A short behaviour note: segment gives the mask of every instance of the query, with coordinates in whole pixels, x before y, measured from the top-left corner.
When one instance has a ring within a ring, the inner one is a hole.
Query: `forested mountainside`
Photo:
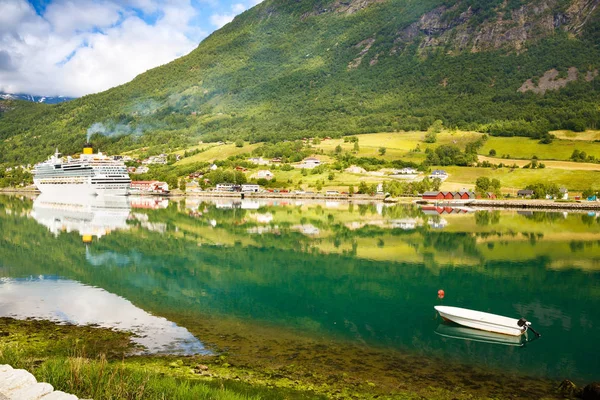
[[[447,126],[481,130],[497,135],[543,136],[548,130],[563,128],[578,130],[600,126],[600,9],[598,0],[265,0],[207,38],[191,54],[137,76],[131,83],[55,106],[6,100],[0,103],[0,163],[36,162],[44,158],[56,147],[66,153],[77,152],[90,132],[96,145],[107,151],[118,151],[145,146],[176,147],[193,141],[242,138],[256,141],[388,131],[425,129],[439,118]]]

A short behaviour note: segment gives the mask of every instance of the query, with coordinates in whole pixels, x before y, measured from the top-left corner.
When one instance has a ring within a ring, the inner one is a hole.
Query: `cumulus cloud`
[[[146,0],[53,0],[41,11],[37,11],[27,0],[0,0],[0,91],[51,96],[62,95],[75,97],[97,92],[128,82],[137,75],[151,68],[167,63],[193,50],[203,38],[215,28],[219,28],[229,22],[238,14],[261,1],[255,0]]]

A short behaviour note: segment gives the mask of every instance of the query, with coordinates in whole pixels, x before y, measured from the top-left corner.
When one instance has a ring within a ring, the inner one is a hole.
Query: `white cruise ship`
[[[79,158],[61,157],[58,151],[46,161],[35,166],[34,173],[34,183],[41,192],[60,196],[71,195],[77,196],[96,195],[128,195],[131,182],[126,165],[121,161],[116,161],[100,153],[94,154],[91,145],[85,144],[83,153]]]

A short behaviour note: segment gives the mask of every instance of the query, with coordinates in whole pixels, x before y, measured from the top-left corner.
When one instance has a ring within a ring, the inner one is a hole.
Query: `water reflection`
[[[87,286],[75,281],[44,277],[32,279],[13,279],[5,278],[0,280],[0,316],[21,319],[34,318],[78,325],[96,325],[121,331],[134,333],[133,341],[144,348],[143,352],[187,355],[191,354],[208,353],[200,341],[193,336],[188,330],[164,318],[154,316],[134,305],[128,300],[99,288]]]
[[[592,357],[600,348],[595,338],[600,337],[600,223],[597,215],[533,212],[432,209],[427,211],[411,205],[365,204],[285,201],[189,198],[181,201],[144,198],[129,215],[126,228],[116,230],[85,250],[75,235],[52,235],[31,218],[28,200],[8,200],[0,195],[0,274],[13,278],[51,274],[100,288],[127,299],[153,315],[164,315],[195,333],[196,321],[223,316],[245,323],[252,323],[307,334],[381,348],[406,351],[428,359],[434,357],[514,372],[549,377],[588,380],[600,374],[600,359]],[[500,314],[523,316],[542,329],[543,338],[524,349],[440,338],[434,332],[439,322],[431,315],[440,289],[446,290],[445,304]],[[545,366],[533,371],[531,365]]]
[[[78,232],[82,237],[84,241],[89,241],[93,237],[99,238],[106,235],[115,230],[128,230],[127,221],[131,207],[127,196],[115,196],[97,197],[93,196],[81,197],[55,197],[47,194],[43,194],[35,199],[31,216],[39,223],[45,226],[56,236],[63,232]]]

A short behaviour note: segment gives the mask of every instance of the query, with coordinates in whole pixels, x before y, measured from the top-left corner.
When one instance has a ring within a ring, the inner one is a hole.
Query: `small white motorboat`
[[[463,308],[446,306],[435,306],[434,308],[444,320],[451,321],[457,324],[468,327],[485,331],[514,336],[519,336],[525,333],[529,328],[536,336],[540,336],[531,327],[531,323],[527,321],[523,318],[517,319],[502,316]]]

